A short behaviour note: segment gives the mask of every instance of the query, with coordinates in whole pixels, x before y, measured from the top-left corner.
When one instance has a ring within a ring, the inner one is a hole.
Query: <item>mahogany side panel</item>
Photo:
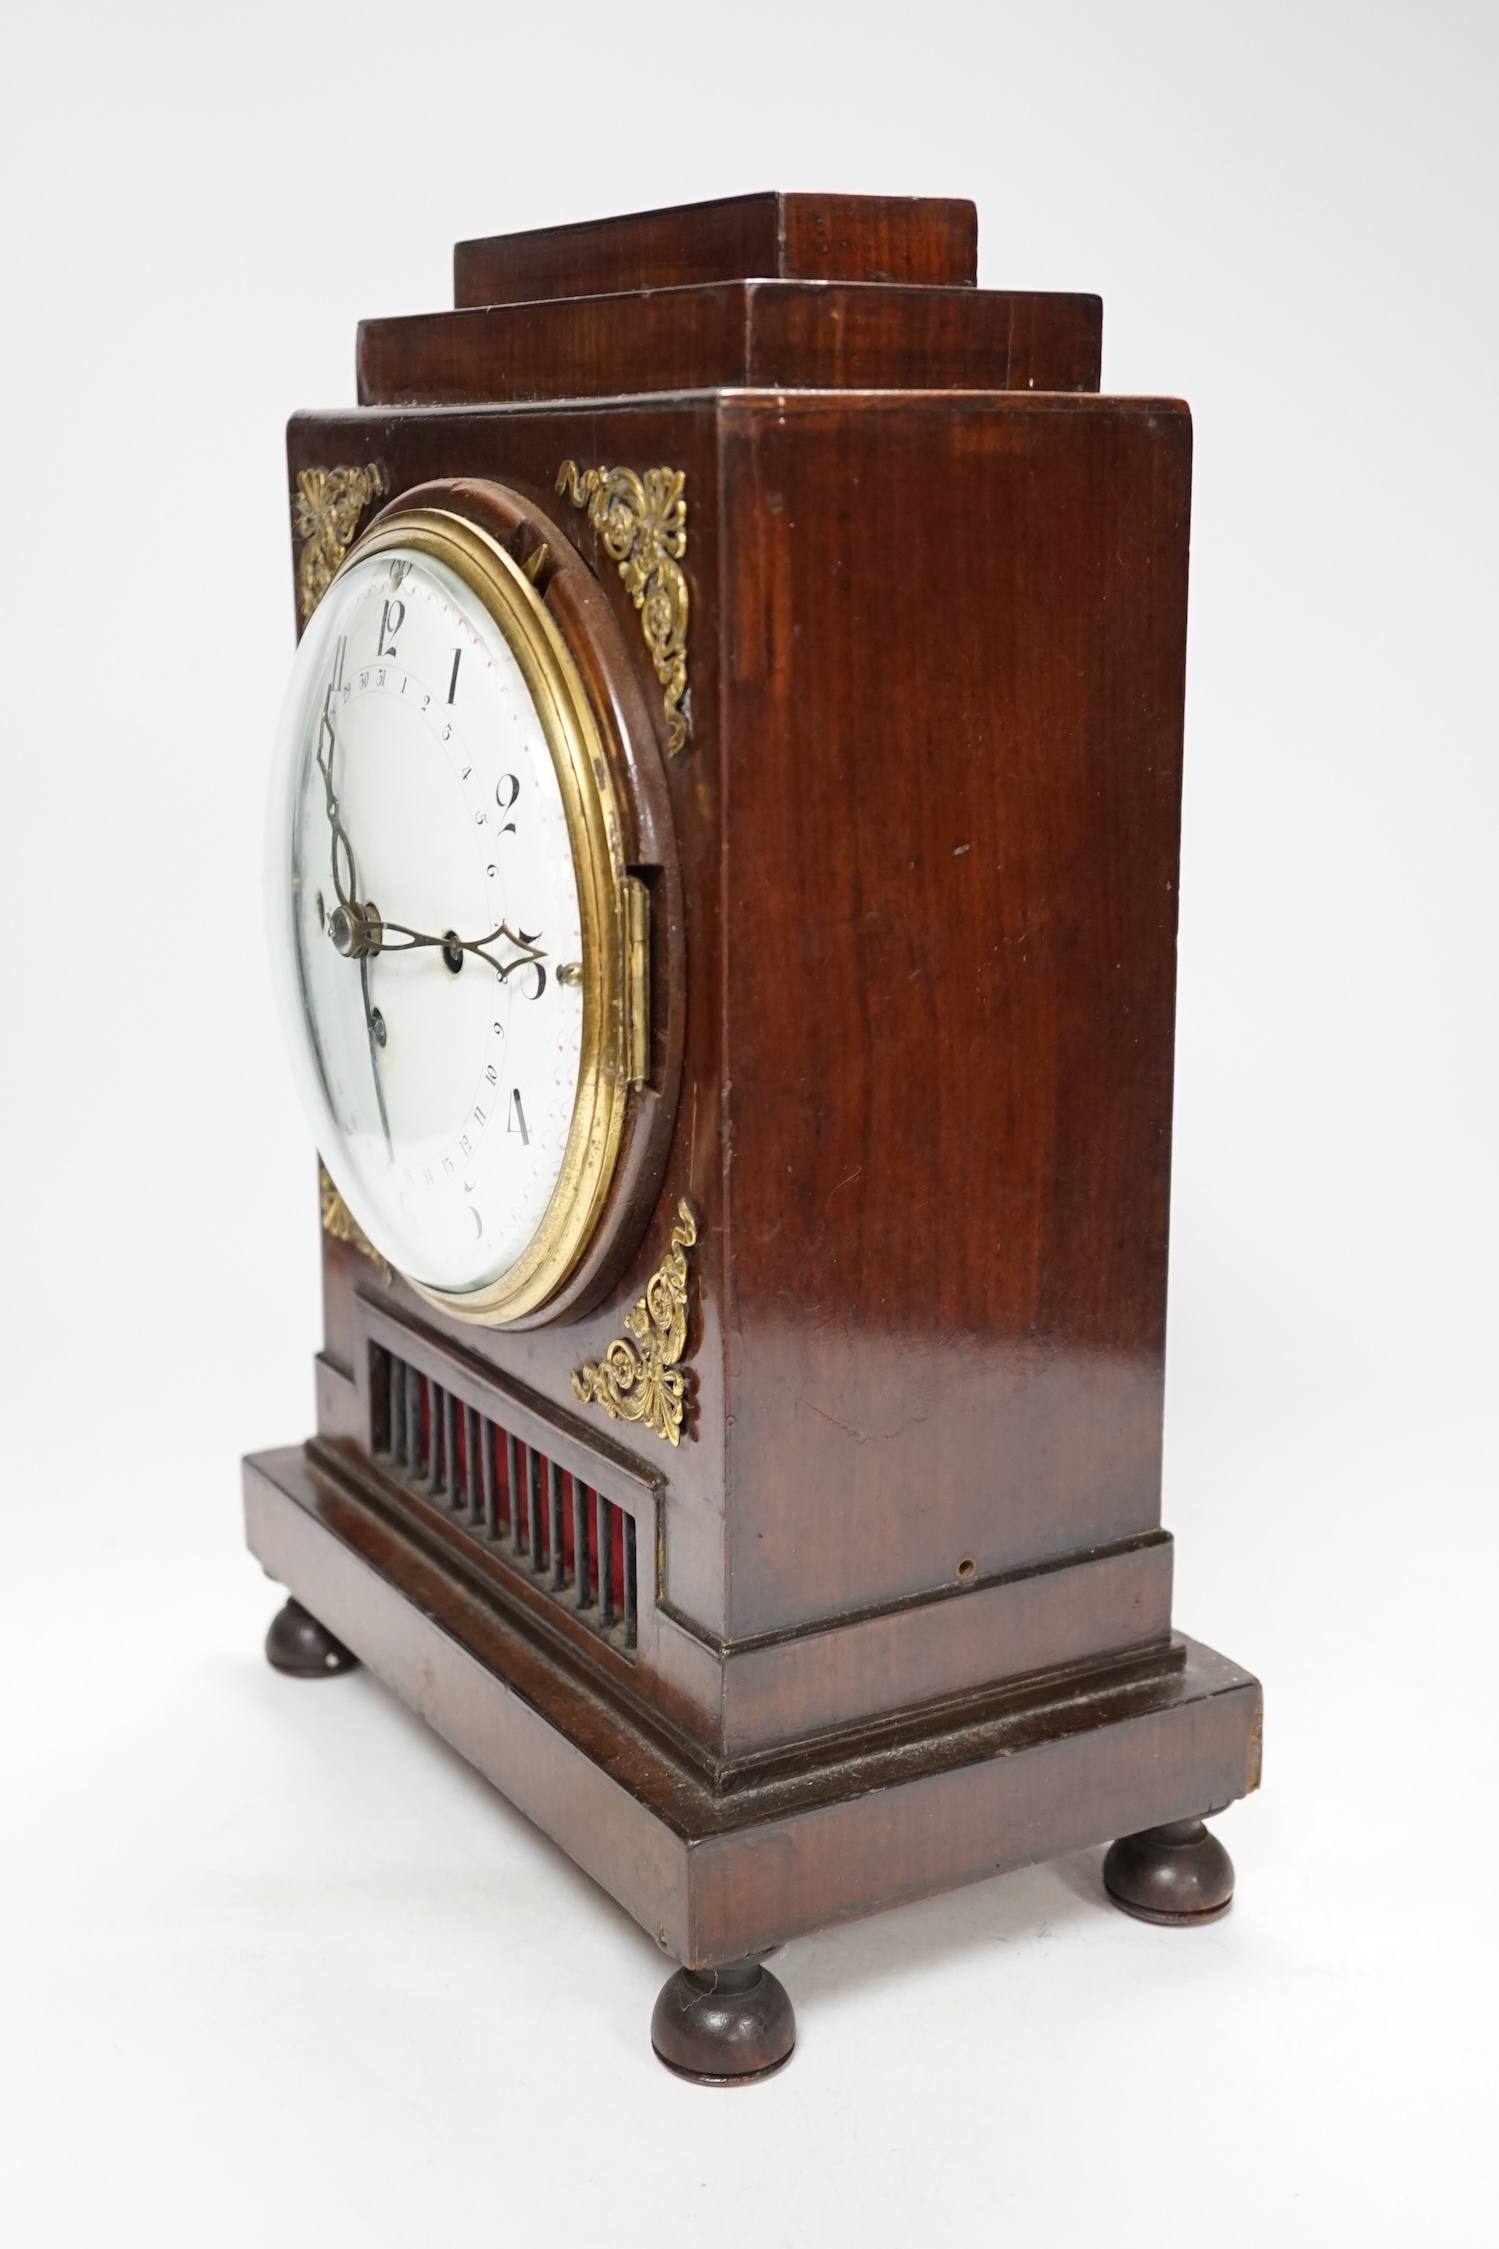
[[[756,287],[751,306],[745,381],[753,387],[777,388],[1097,392],[1100,377],[1102,312],[1100,299],[984,291],[916,291]]]
[[[976,205],[965,199],[782,194],[781,199],[781,254],[777,272],[780,278],[930,286],[977,285],[978,221]]]
[[[1097,297],[928,288],[917,289],[768,280],[481,308],[363,322],[356,347],[359,399],[366,406],[423,406],[598,397],[745,386],[830,389],[1097,390],[1101,348],[1101,305]]]
[[[462,242],[453,251],[456,306],[496,305],[642,289],[674,289],[736,279],[766,277],[923,285],[973,285],[977,270],[977,212],[972,202],[956,199],[797,194],[769,192]]]
[[[732,1638],[1135,1533],[1159,1521],[1190,459],[1186,409],[1156,400],[789,399],[724,401],[724,868],[729,1547],[727,1631]]]

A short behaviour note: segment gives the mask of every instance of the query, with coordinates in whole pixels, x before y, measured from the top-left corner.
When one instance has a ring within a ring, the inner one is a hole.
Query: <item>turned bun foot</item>
[[[357,1667],[357,1659],[294,1599],[289,1598],[273,1620],[265,1640],[265,1654],[271,1665],[282,1673],[301,1678],[327,1677]]]
[[[676,1971],[660,1992],[652,2018],[652,2044],[658,2058],[675,2073],[696,2083],[731,2086],[760,2080],[780,2069],[792,2054],[796,2032],[794,2013],[788,1994],[778,1979],[758,1962],[750,1961],[713,1969]]]
[[[1215,1921],[1228,1911],[1234,1891],[1234,1870],[1228,1852],[1198,1818],[1166,1824],[1117,1840],[1104,1861],[1103,1878],[1108,1897],[1122,1910],[1144,1921],[1167,1926],[1191,1925]]]

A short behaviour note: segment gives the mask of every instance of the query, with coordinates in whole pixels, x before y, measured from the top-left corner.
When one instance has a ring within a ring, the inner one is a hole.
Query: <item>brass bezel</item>
[[[519,1260],[481,1289],[462,1292],[439,1290],[402,1274],[422,1299],[459,1320],[496,1327],[535,1314],[559,1291],[579,1263],[596,1229],[614,1175],[628,1102],[630,1029],[627,1019],[627,876],[622,821],[603,728],[569,649],[533,584],[499,542],[467,518],[447,509],[423,507],[386,515],[350,549],[337,575],[393,546],[413,549],[448,566],[477,597],[514,655],[537,710],[562,795],[578,889],[582,938],[582,1049],[579,1084],[561,1172],[539,1227]]]

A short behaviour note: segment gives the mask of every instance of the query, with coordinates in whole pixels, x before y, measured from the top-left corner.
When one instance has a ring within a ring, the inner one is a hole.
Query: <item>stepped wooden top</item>
[[[455,303],[459,308],[760,279],[973,287],[977,271],[977,211],[972,202],[950,199],[792,194],[774,191],[460,243],[454,251]]]
[[[1099,381],[1102,306],[1095,296],[978,290],[976,285],[977,219],[973,204],[955,199],[796,195],[779,191],[467,242],[455,248],[455,311],[362,322],[358,342],[359,399],[366,406],[468,405],[641,395],[717,388],[1096,391]]]

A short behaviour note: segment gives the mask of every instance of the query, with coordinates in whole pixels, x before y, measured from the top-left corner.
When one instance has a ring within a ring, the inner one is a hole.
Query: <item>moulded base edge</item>
[[[1109,1688],[1093,1684],[1043,1705],[912,1736],[874,1755],[828,1756],[770,1785],[724,1797],[553,1652],[533,1644],[392,1522],[310,1471],[301,1447],[245,1461],[247,1542],[266,1570],[629,1911],[669,1955],[694,1968],[740,1960],[818,1928],[1180,1818],[1211,1814],[1258,1785],[1261,1692],[1253,1677],[1197,1643],[1177,1641],[1176,1668]]]

